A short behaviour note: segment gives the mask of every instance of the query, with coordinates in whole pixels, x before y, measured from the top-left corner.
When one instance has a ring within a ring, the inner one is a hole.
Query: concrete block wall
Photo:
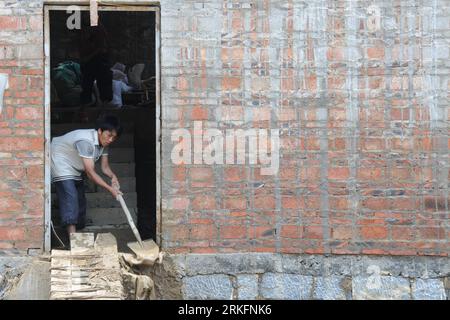
[[[200,1],[162,0],[161,6],[162,190],[162,247],[173,253],[225,253],[242,252],[416,255],[449,255],[448,198],[448,137],[449,3],[443,0],[367,1]],[[44,130],[43,125],[43,0],[6,1],[0,3],[0,72],[10,75],[10,89],[6,91],[5,106],[0,118],[0,250],[23,250],[42,247],[44,198],[43,171]],[[179,128],[193,129],[194,121],[201,121],[205,128],[270,128],[280,130],[280,170],[275,176],[262,176],[258,165],[175,165],[170,158],[174,143],[170,140],[173,130]],[[82,1],[61,1],[67,3],[87,3]]]

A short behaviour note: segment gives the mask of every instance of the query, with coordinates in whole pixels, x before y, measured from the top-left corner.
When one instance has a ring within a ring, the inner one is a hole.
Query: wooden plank
[[[44,81],[45,85],[44,92],[44,137],[45,141],[44,150],[44,221],[44,248],[45,252],[51,252],[51,165],[50,152],[51,154],[50,144],[51,140],[50,123],[51,116],[50,111],[50,100],[51,96],[50,91],[50,35],[49,9],[45,8],[44,13],[44,53],[45,57],[44,72]]]
[[[71,251],[54,250],[52,254],[51,271],[51,293],[50,298],[53,300],[92,300],[101,300],[108,299],[119,300],[124,297],[121,273],[116,240],[111,234],[106,234],[100,235],[94,243],[92,233],[74,233],[71,239],[72,246]]]
[[[71,233],[70,236],[71,254],[72,256],[85,253],[89,251],[94,248],[94,239],[95,237],[93,233]]]

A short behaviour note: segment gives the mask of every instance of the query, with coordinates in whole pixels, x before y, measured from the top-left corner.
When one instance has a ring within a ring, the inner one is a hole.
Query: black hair
[[[103,131],[107,130],[108,131],[116,131],[118,138],[122,133],[123,129],[118,118],[116,116],[112,115],[103,115],[98,118],[96,122],[95,128],[96,130],[100,129]]]

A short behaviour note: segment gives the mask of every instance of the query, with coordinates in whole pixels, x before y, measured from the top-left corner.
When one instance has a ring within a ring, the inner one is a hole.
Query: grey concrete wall
[[[450,290],[450,259],[439,257],[408,257],[333,255],[329,256],[319,255],[293,255],[262,253],[250,253],[246,254],[202,254],[172,255],[165,260],[163,266],[156,266],[152,274],[156,285],[162,281],[171,286],[156,286],[158,298],[165,299],[183,298],[188,299],[287,299],[302,300],[306,299],[341,300],[444,300],[449,298]]]

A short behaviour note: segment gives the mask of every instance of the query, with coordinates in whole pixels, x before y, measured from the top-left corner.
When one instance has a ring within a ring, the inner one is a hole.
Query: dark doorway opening
[[[84,67],[86,54],[83,48],[89,26],[89,11],[84,10],[80,12],[80,28],[69,29],[67,22],[71,15],[64,10],[49,10],[50,48],[50,118],[51,138],[63,135],[75,129],[93,129],[97,118],[106,114],[116,115],[120,120],[124,128],[122,136],[111,146],[108,158],[113,172],[118,176],[125,201],[134,218],[143,239],[156,239],[157,207],[157,148],[156,144],[157,100],[156,84],[157,78],[156,11],[125,11],[102,9],[99,13],[99,23],[106,33],[107,45],[107,58],[101,61],[105,66],[100,73],[111,70],[111,91],[120,99],[106,101],[100,87],[108,84],[110,80],[102,81],[95,77],[88,103],[82,100],[81,92],[85,91],[83,80],[89,72]],[[96,185],[84,176],[85,193],[87,201],[86,228],[76,231],[100,233],[109,232],[114,234],[118,242],[119,250],[127,251],[126,242],[135,241],[119,202],[115,200],[109,192]],[[59,239],[68,244],[66,233],[60,224],[59,211],[59,202],[52,184],[51,218],[57,237],[52,233],[52,248],[60,247]],[[100,159],[96,164],[96,170],[108,184],[111,180],[100,171]],[[127,88],[117,89],[118,81],[126,84]]]

